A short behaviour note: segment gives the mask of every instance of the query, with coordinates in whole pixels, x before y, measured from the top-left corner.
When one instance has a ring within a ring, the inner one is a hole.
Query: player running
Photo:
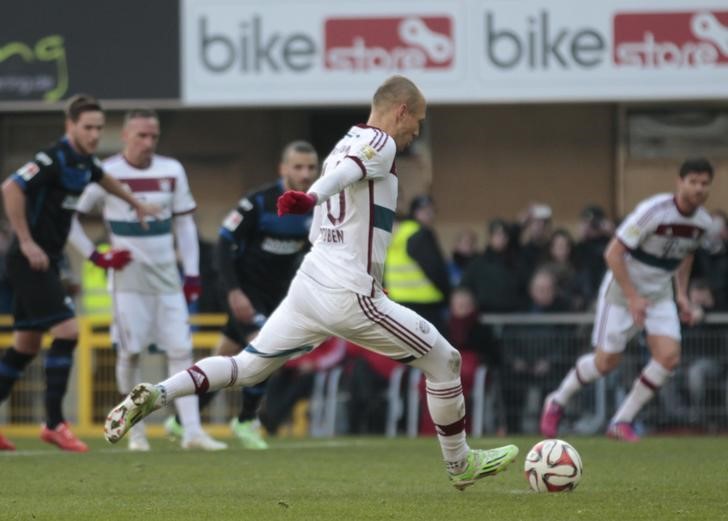
[[[609,269],[604,278],[600,289],[592,338],[593,352],[581,356],[556,391],[546,397],[540,425],[542,435],[555,438],[568,400],[584,386],[611,372],[619,365],[627,342],[643,327],[647,333],[647,342],[652,356],[608,425],[607,436],[621,441],[636,442],[639,438],[632,425],[635,416],[663,385],[680,361],[680,320],[690,324],[695,320],[687,295],[688,282],[694,254],[711,223],[711,216],[702,206],[707,199],[713,177],[713,166],[706,159],[688,159],[681,166],[675,194],[659,194],[644,201],[625,219],[607,248],[605,258]],[[673,295],[673,280],[677,291]]]
[[[338,336],[423,371],[426,377],[427,402],[437,430],[442,452],[452,485],[462,490],[481,478],[502,472],[517,456],[518,448],[512,445],[490,450],[470,450],[465,435],[465,405],[460,377],[461,356],[431,324],[412,311],[390,300],[383,292],[381,283],[384,262],[391,235],[397,197],[398,182],[394,160],[396,152],[407,147],[419,133],[426,111],[425,99],[413,82],[401,76],[394,76],[381,85],[374,95],[368,124],[353,126],[338,143],[324,162],[321,176],[307,192],[287,191],[278,200],[278,214],[303,214],[315,208],[310,237],[313,244],[292,282],[287,296],[265,324],[256,338],[237,357],[208,357],[190,368],[156,385],[144,383],[136,386],[125,400],[111,410],[105,423],[105,437],[114,444],[138,421],[175,397],[231,386],[248,386],[262,381],[294,355],[312,350],[330,336]]]
[[[77,212],[89,213],[96,207],[101,207],[114,250],[127,252],[129,264],[110,272],[113,302],[114,339],[117,347],[116,368],[117,387],[122,394],[127,394],[140,378],[140,357],[143,350],[153,343],[165,352],[170,375],[192,365],[193,359],[187,302],[199,297],[199,243],[193,215],[196,205],[190,190],[185,170],[177,160],[155,154],[160,132],[159,120],[154,110],[136,109],[126,113],[122,134],[124,148],[122,152],[103,161],[104,170],[139,197],[160,207],[159,219],[145,227],[125,202],[93,186],[87,187],[78,203]],[[226,448],[226,444],[215,440],[202,430],[197,396],[186,396],[174,401],[186,430],[180,444],[187,449],[220,450]],[[69,241],[87,258],[94,248],[75,217]],[[131,431],[128,449],[147,452],[150,448],[142,422]],[[180,283],[175,245],[175,238],[184,270],[184,287]]]

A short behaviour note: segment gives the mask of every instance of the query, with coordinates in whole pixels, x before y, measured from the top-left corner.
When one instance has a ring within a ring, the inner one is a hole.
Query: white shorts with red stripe
[[[137,354],[153,344],[174,358],[185,356],[192,352],[192,344],[187,306],[184,297],[181,293],[155,295],[132,292],[113,292],[114,317],[113,338],[118,348],[129,354]]]
[[[301,352],[309,351],[331,336],[336,336],[393,359],[406,361],[418,358],[428,353],[440,335],[433,325],[411,310],[392,301],[380,292],[375,297],[364,296],[346,289],[325,287],[300,271],[293,280],[286,298],[268,319],[256,338],[246,350],[267,358],[288,357]]]
[[[610,353],[618,353],[623,351],[631,338],[641,330],[635,323],[628,308],[611,302],[606,298],[600,297],[598,301],[592,338],[592,345]],[[676,305],[672,300],[666,299],[650,304],[647,309],[645,324],[645,329],[648,335],[667,336],[675,339],[679,342],[681,338],[679,318]]]

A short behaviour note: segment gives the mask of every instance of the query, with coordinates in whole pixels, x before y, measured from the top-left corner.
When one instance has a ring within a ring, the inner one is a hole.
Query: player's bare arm
[[[255,309],[246,294],[239,287],[229,290],[227,298],[230,309],[235,317],[235,319],[244,324],[250,324],[255,317]]]
[[[694,325],[698,318],[698,314],[694,312],[692,305],[689,300],[688,295],[688,288],[689,280],[694,258],[694,253],[684,258],[675,273],[676,301],[680,315],[681,321],[689,325]]]
[[[622,242],[614,237],[609,244],[605,252],[604,258],[608,266],[611,270],[616,280],[623,292],[627,301],[630,312],[635,322],[639,326],[644,326],[646,315],[646,311],[649,304],[648,300],[638,293],[629,275],[625,261],[625,257],[627,253],[627,248]]]
[[[26,196],[18,184],[11,179],[7,179],[2,186],[3,201],[8,219],[18,239],[20,248],[34,270],[44,271],[48,269],[49,264],[49,260],[46,254],[33,239],[29,228],[26,216]]]
[[[120,198],[132,206],[135,210],[143,229],[148,226],[145,221],[146,216],[154,217],[159,214],[161,209],[155,205],[147,204],[141,202],[128,192],[120,182],[112,176],[105,173],[99,183],[107,192]]]

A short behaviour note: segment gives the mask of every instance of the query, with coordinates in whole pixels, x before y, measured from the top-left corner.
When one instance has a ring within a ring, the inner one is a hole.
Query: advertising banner
[[[58,102],[80,91],[92,94],[103,100],[117,99],[124,100],[179,99],[179,0],[127,0],[123,2],[100,2],[92,0],[76,0],[70,3],[51,0],[28,0],[23,2],[12,2],[5,6],[0,17],[0,107],[29,106]]]
[[[594,3],[562,0],[404,0],[357,2],[350,0],[280,0],[267,2],[248,0],[182,0],[181,11],[182,98],[187,105],[246,105],[367,104],[374,87],[391,74],[403,74],[415,80],[433,103],[614,101],[668,99],[712,99],[728,97],[728,5],[717,0],[698,5],[688,0],[606,0]]]

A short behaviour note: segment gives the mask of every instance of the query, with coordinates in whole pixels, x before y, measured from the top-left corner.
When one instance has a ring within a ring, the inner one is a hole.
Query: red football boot
[[[42,441],[58,446],[60,449],[73,452],[88,452],[88,446],[74,435],[66,422],[61,422],[55,429],[51,429],[44,425],[41,431],[40,437]]]
[[[1,434],[0,435],[0,451],[15,451],[16,449],[15,445]]]

